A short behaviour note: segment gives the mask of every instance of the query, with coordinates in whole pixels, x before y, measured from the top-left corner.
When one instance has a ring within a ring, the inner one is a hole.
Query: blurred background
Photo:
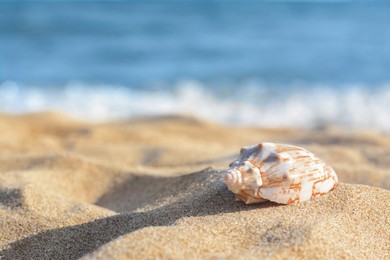
[[[330,124],[355,129],[373,129],[390,132],[390,1],[370,0],[330,1],[310,0],[297,1],[281,0],[236,1],[190,0],[58,1],[54,0],[36,1],[0,0],[0,113],[17,113],[58,110],[85,120],[102,121],[143,116],[174,114],[190,115],[226,124],[268,127],[319,127]]]

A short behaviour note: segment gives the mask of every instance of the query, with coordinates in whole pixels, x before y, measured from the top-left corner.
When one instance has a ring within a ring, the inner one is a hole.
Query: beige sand
[[[154,118],[95,125],[79,122],[55,113],[16,116],[0,115],[0,257],[4,259],[27,258],[72,259],[81,257],[110,259],[115,258],[281,258],[355,258],[388,259],[390,255],[390,142],[390,136],[373,132],[353,132],[330,127],[316,130],[229,128],[188,118],[176,117]],[[333,166],[343,183],[333,192],[303,204],[287,206],[267,203],[250,206],[237,202],[221,180],[222,171],[237,154],[241,146],[265,141],[289,143],[305,147]]]

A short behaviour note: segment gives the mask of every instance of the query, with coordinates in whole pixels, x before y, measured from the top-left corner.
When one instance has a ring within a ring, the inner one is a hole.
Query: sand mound
[[[95,125],[78,122],[54,113],[17,116],[0,115],[0,175],[0,258],[5,259],[73,259],[81,257],[90,258],[194,258],[203,257],[258,258],[270,257],[323,258],[389,258],[390,246],[390,204],[390,171],[390,137],[372,132],[347,132],[333,128],[317,130],[230,128],[179,117],[154,118]],[[378,187],[350,184],[342,184],[333,192],[303,204],[286,206],[269,202],[250,206],[237,202],[222,180],[222,171],[236,155],[242,145],[258,143],[263,141],[284,142],[303,146],[317,154],[335,168],[342,182],[359,183]]]
[[[335,192],[301,205],[295,206],[282,206],[272,203],[267,203],[248,207],[240,203],[232,204],[230,195],[222,185],[215,184],[214,188],[209,190],[208,197],[203,193],[199,196],[193,196],[178,206],[172,205],[164,208],[163,215],[157,214],[156,219],[164,220],[163,224],[168,224],[165,220],[172,220],[165,214],[180,216],[172,226],[149,227],[123,236],[103,246],[84,258],[88,259],[96,257],[103,258],[121,257],[136,258],[140,256],[140,252],[151,258],[173,258],[177,259],[226,257],[243,259],[272,257],[308,259],[319,258],[338,258],[349,257],[361,259],[386,259],[389,255],[389,231],[382,229],[389,225],[388,218],[389,208],[384,207],[384,201],[389,201],[390,195],[388,191],[366,186],[342,184]]]
[[[135,176],[124,185],[130,190],[120,188],[103,196],[98,205],[127,213],[102,217],[103,209],[98,218],[91,221],[85,218],[92,206],[78,205],[82,210],[82,223],[58,228],[49,228],[45,231],[18,240],[8,245],[0,254],[3,259],[28,258],[43,258],[50,259],[69,258],[74,259],[90,253],[86,258],[91,257],[111,258],[126,257],[137,258],[141,256],[175,258],[212,257],[228,256],[233,257],[251,257],[288,256],[292,254],[302,257],[340,257],[351,256],[361,258],[383,257],[388,253],[390,233],[383,228],[389,225],[390,207],[383,207],[386,202],[390,201],[390,192],[382,189],[365,186],[341,184],[335,191],[304,204],[287,206],[279,205],[271,202],[250,206],[235,202],[232,194],[228,191],[221,178],[221,172],[209,169],[201,172],[179,177],[165,177]],[[61,215],[70,213],[60,207],[61,203],[50,198],[42,204],[27,205],[31,212],[17,218],[27,218],[34,214],[42,216],[42,212],[48,211],[47,206],[54,212],[45,212],[49,216],[58,215],[52,220],[57,226]],[[18,207],[25,207],[19,193],[11,190],[6,197],[10,200],[18,203]],[[167,189],[167,185],[175,185],[175,189]]]

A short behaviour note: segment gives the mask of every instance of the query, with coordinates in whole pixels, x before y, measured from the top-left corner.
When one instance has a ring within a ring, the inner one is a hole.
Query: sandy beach
[[[317,258],[390,259],[390,136],[376,131],[352,131],[330,126],[312,130],[229,127],[180,116],[144,118],[99,124],[82,122],[58,113],[12,115],[0,114],[0,259],[7,259],[131,259],[166,259],[225,258],[235,259],[284,258],[309,259]],[[340,184],[333,192],[305,203],[287,206],[269,202],[249,206],[234,200],[234,195],[227,189],[222,177],[223,172],[237,155],[242,146],[261,142],[288,143],[306,148],[331,165],[338,174]]]

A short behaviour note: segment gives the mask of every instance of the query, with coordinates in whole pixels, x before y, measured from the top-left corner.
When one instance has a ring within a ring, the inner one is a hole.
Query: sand
[[[312,130],[286,129],[270,129],[227,127],[190,118],[174,116],[132,120],[99,124],[81,122],[57,113],[45,113],[16,116],[0,115],[0,259],[73,259],[82,257],[86,259],[225,258],[243,259],[274,258],[278,259],[291,258],[308,259],[319,258],[390,259],[390,136],[379,132],[369,131],[351,131],[330,127]],[[289,143],[305,147],[333,166],[341,182],[337,189],[326,195],[298,205],[280,205],[270,202],[249,206],[235,201],[232,193],[228,191],[222,179],[222,172],[237,155],[241,146],[265,141]]]

